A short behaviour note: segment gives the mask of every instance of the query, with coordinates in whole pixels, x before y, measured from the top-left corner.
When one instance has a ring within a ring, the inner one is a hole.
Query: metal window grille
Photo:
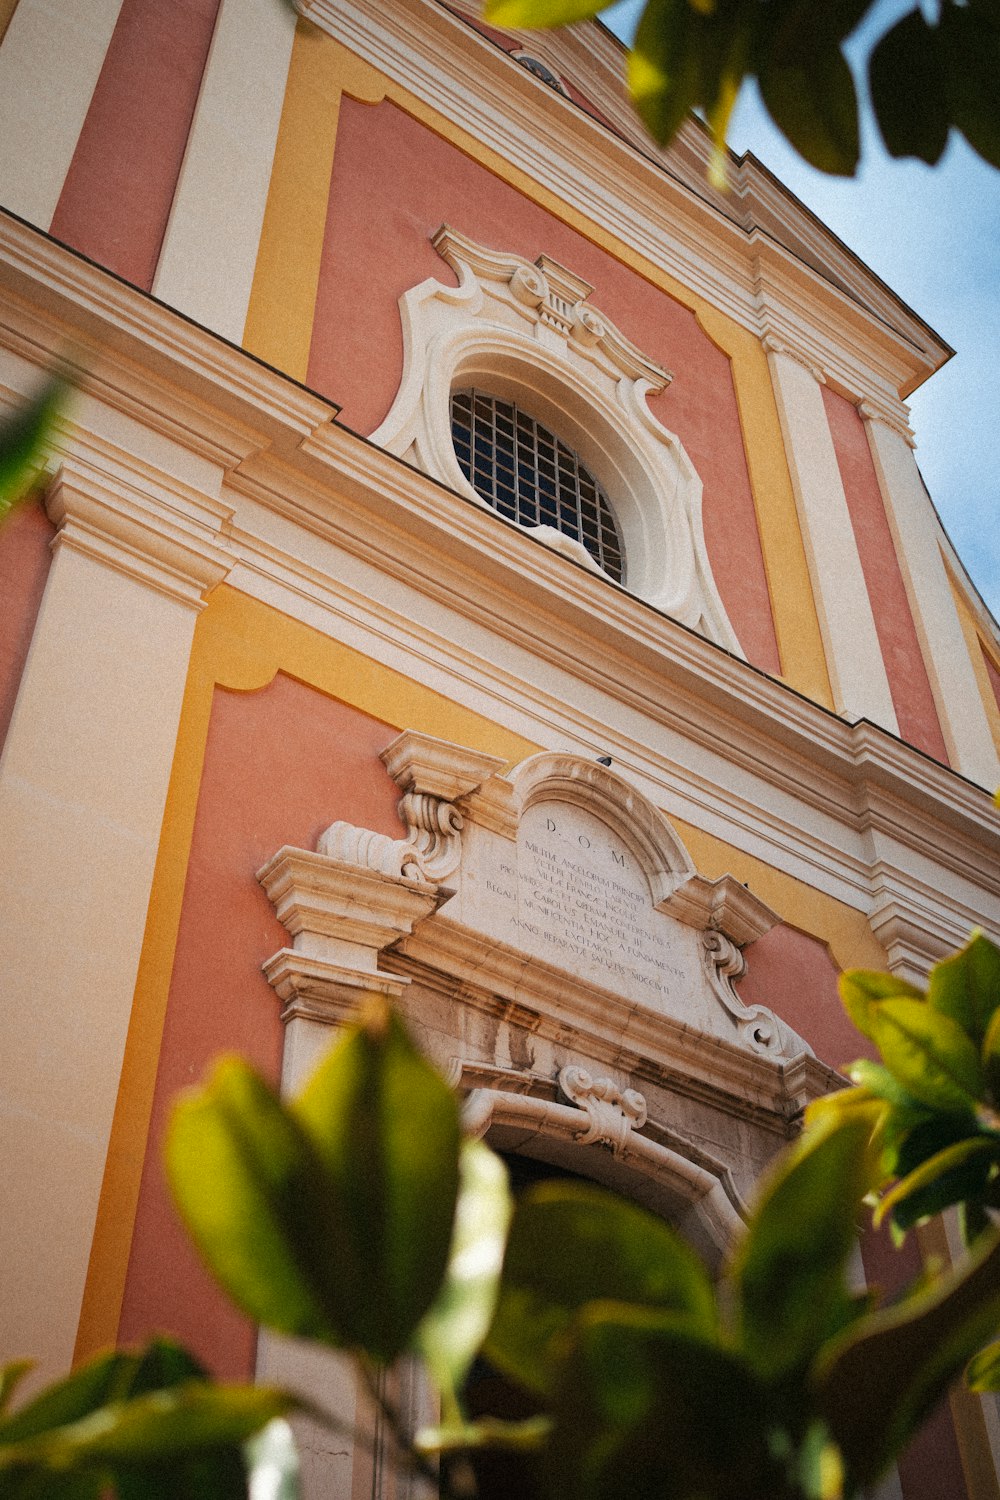
[[[514,405],[476,390],[454,391],[451,402],[452,435],[459,466],[480,497],[503,516],[521,525],[549,525],[582,544],[604,572],[617,582],[624,582],[624,560],[621,538],[611,506],[601,486],[566,444]]]

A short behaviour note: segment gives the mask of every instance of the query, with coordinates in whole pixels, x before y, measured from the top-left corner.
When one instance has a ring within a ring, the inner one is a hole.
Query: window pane
[[[468,390],[453,393],[451,411],[455,450],[462,471],[484,501],[501,514],[521,525],[548,524],[582,542],[599,566],[618,583],[623,580],[623,558],[620,533],[611,507],[599,483],[570,448],[526,413],[483,392]]]

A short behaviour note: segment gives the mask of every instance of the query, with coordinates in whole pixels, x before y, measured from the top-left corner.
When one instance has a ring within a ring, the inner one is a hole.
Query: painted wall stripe
[[[121,11],[50,227],[54,235],[143,289],[151,288],[218,11],[219,0],[123,0]]]
[[[222,0],[200,93],[152,289],[157,296],[234,342],[242,340],[295,30],[295,18],[289,7],[272,0]]]
[[[122,0],[84,0],[71,6],[64,0],[20,0],[9,16],[0,53],[0,190],[4,206],[43,229],[49,229],[122,7]],[[43,77],[40,71],[39,59],[45,59]]]
[[[29,1350],[39,1359],[39,1376],[52,1378],[69,1367],[86,1276],[87,1255],[101,1190],[195,618],[193,609],[63,542],[57,546],[0,765],[0,844],[6,853],[0,902],[6,919],[0,941],[5,1000],[0,1025],[5,1074],[0,1132],[6,1212],[0,1216],[0,1259],[18,1297],[4,1299],[0,1314],[2,1347]],[[59,941],[39,943],[38,927],[43,916],[59,923]],[[41,1036],[58,1035],[59,1047],[41,1045]]]
[[[946,746],[887,517],[862,418],[852,402],[824,386],[822,394],[862,569],[902,738],[949,765]]]

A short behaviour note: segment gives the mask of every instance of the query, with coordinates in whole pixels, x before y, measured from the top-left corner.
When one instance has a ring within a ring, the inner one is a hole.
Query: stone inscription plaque
[[[521,816],[516,861],[498,862],[485,878],[486,896],[495,916],[506,917],[506,941],[584,979],[635,998],[655,1009],[670,1010],[690,991],[692,974],[697,972],[696,934],[654,909],[645,875],[631,851],[597,818],[572,803],[540,803]]]

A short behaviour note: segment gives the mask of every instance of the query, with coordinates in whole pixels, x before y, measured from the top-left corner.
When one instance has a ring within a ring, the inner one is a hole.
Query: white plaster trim
[[[898,735],[898,724],[853,529],[820,388],[813,371],[779,342],[766,341],[780,420],[835,701],[839,710],[852,716],[861,715]]]
[[[879,485],[950,760],[956,769],[989,787],[1000,781],[1000,766],[941,552],[940,526],[905,438],[871,409],[862,411]]]
[[[153,284],[153,294],[235,343],[242,338],[261,232],[295,27],[295,17],[290,7],[270,0],[222,0]]]
[[[122,0],[19,0],[0,48],[0,181],[3,206],[47,231],[53,217],[121,8]]]
[[[681,443],[650,413],[645,395],[664,389],[671,376],[637,349],[587,301],[593,287],[543,254],[534,263],[480,246],[447,225],[433,236],[434,246],[460,278],[456,289],[428,278],[400,298],[404,351],[402,381],[392,407],[371,439],[479,505],[485,505],[459,466],[451,434],[450,400],[453,390],[473,385],[515,402],[575,449],[606,490],[623,534],[626,586],[633,593],[738,654],[743,654],[712,577],[702,526],[702,483]],[[585,550],[544,526],[530,528],[534,536],[595,568]]]

